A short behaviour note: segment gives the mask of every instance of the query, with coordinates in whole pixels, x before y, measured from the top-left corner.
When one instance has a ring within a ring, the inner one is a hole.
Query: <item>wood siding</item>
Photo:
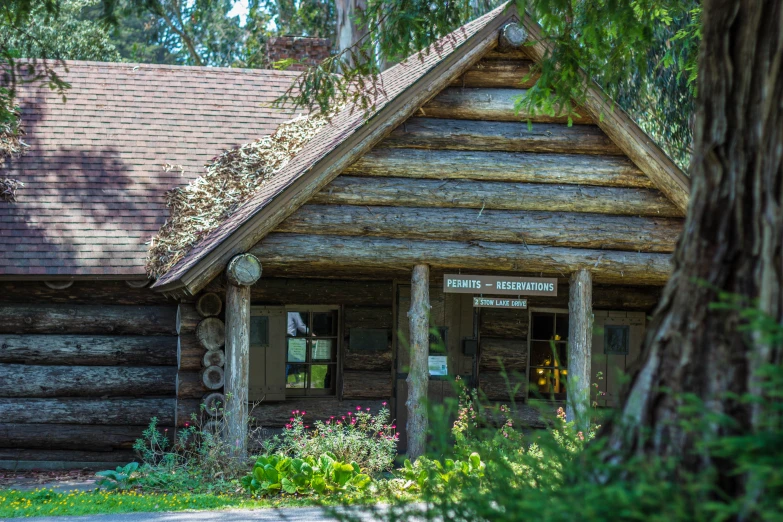
[[[435,276],[453,270],[524,273],[562,277],[589,266],[597,284],[663,286],[671,270],[670,259],[683,225],[683,213],[624,155],[619,147],[588,117],[569,126],[563,117],[535,117],[530,128],[524,115],[515,114],[514,99],[536,80],[527,77],[531,63],[522,55],[493,58],[491,54],[425,104],[417,114],[396,128],[377,146],[353,164],[251,250],[264,263],[265,275],[295,277],[405,279],[414,263],[429,263]]]
[[[157,417],[162,428],[173,427],[175,422],[178,343],[176,324],[177,307],[148,288],[132,288],[123,281],[91,282],[76,281],[67,289],[53,290],[40,281],[32,282],[0,282],[0,408],[0,461],[29,461],[50,460],[84,462],[126,462],[133,457],[130,450],[152,417]]]

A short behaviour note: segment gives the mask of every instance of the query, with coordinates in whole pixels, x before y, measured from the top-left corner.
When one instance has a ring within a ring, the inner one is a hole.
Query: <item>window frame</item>
[[[332,336],[323,336],[322,338],[335,340],[335,361],[326,364],[334,366],[335,372],[333,380],[333,387],[328,389],[289,388],[285,385],[285,400],[336,398],[341,399],[342,373],[343,322],[344,314],[342,305],[321,305],[303,304],[299,305],[267,306],[259,305],[251,305],[251,315],[261,315],[265,312],[278,311],[284,314],[286,326],[288,312],[306,312],[311,315],[315,313],[336,312],[336,333]],[[288,349],[288,338],[287,333],[284,329],[282,343],[283,353],[283,372],[287,364],[298,364],[287,362]],[[310,350],[307,350],[306,362],[297,363],[307,365],[307,378],[311,378],[311,368],[314,363],[307,360],[311,358]],[[312,324],[308,324],[308,328],[312,329]]]

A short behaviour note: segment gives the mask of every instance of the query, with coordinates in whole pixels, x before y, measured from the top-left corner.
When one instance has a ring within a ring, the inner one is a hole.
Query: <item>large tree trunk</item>
[[[734,429],[744,433],[758,428],[759,421],[752,405],[725,398],[726,393],[758,392],[751,374],[761,364],[779,360],[779,355],[759,341],[751,345],[738,329],[741,319],[736,310],[712,310],[709,305],[717,301],[719,291],[757,299],[759,308],[777,321],[783,320],[783,169],[781,144],[783,140],[783,23],[783,3],[779,0],[705,0],[698,108],[695,132],[691,199],[683,238],[675,255],[675,268],[647,334],[641,369],[635,375],[621,411],[637,430],[613,424],[603,434],[610,439],[614,460],[636,453],[676,457],[687,472],[696,473],[713,466],[718,472],[718,485],[727,496],[742,495],[746,483],[722,462],[694,455],[695,434],[684,432],[677,421],[681,393],[697,394],[711,411],[731,416],[737,422]],[[701,440],[729,433],[729,426],[712,422],[710,431],[697,434]],[[674,393],[663,393],[662,386]]]
[[[424,454],[428,427],[427,406],[429,371],[428,372],[430,303],[429,294],[429,266],[421,264],[414,266],[411,282],[411,304],[409,312],[410,360],[407,381],[408,396],[406,403],[408,413],[407,426],[407,455],[412,461]]]

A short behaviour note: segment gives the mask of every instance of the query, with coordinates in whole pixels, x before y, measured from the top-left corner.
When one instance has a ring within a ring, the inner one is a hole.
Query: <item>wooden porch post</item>
[[[429,291],[429,265],[416,265],[413,269],[411,284],[411,306],[408,314],[409,318],[410,346],[410,365],[407,380],[408,395],[406,404],[408,413],[407,426],[407,454],[412,461],[424,454],[428,424],[426,399],[428,395],[429,316],[430,312]]]
[[[569,310],[569,335],[567,368],[568,372],[568,395],[566,415],[568,421],[576,420],[577,430],[586,431],[589,425],[589,409],[591,374],[592,326],[593,322],[592,301],[592,275],[587,269],[581,269],[571,275],[570,281]]]
[[[225,406],[226,428],[226,435],[232,449],[232,457],[244,460],[247,456],[248,395],[249,375],[250,288],[259,279],[261,274],[261,265],[257,258],[250,254],[243,254],[234,257],[229,263],[227,269],[226,324],[225,361],[225,393],[227,398]]]

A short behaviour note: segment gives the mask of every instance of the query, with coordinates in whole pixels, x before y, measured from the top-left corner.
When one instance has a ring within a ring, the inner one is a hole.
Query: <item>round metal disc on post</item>
[[[508,52],[520,49],[526,41],[528,34],[524,27],[517,23],[509,23],[501,28],[498,41],[497,51],[502,52]]]
[[[261,277],[262,269],[260,261],[253,255],[248,253],[235,256],[229,263],[226,272],[229,283],[236,286],[249,286],[254,284]]]

